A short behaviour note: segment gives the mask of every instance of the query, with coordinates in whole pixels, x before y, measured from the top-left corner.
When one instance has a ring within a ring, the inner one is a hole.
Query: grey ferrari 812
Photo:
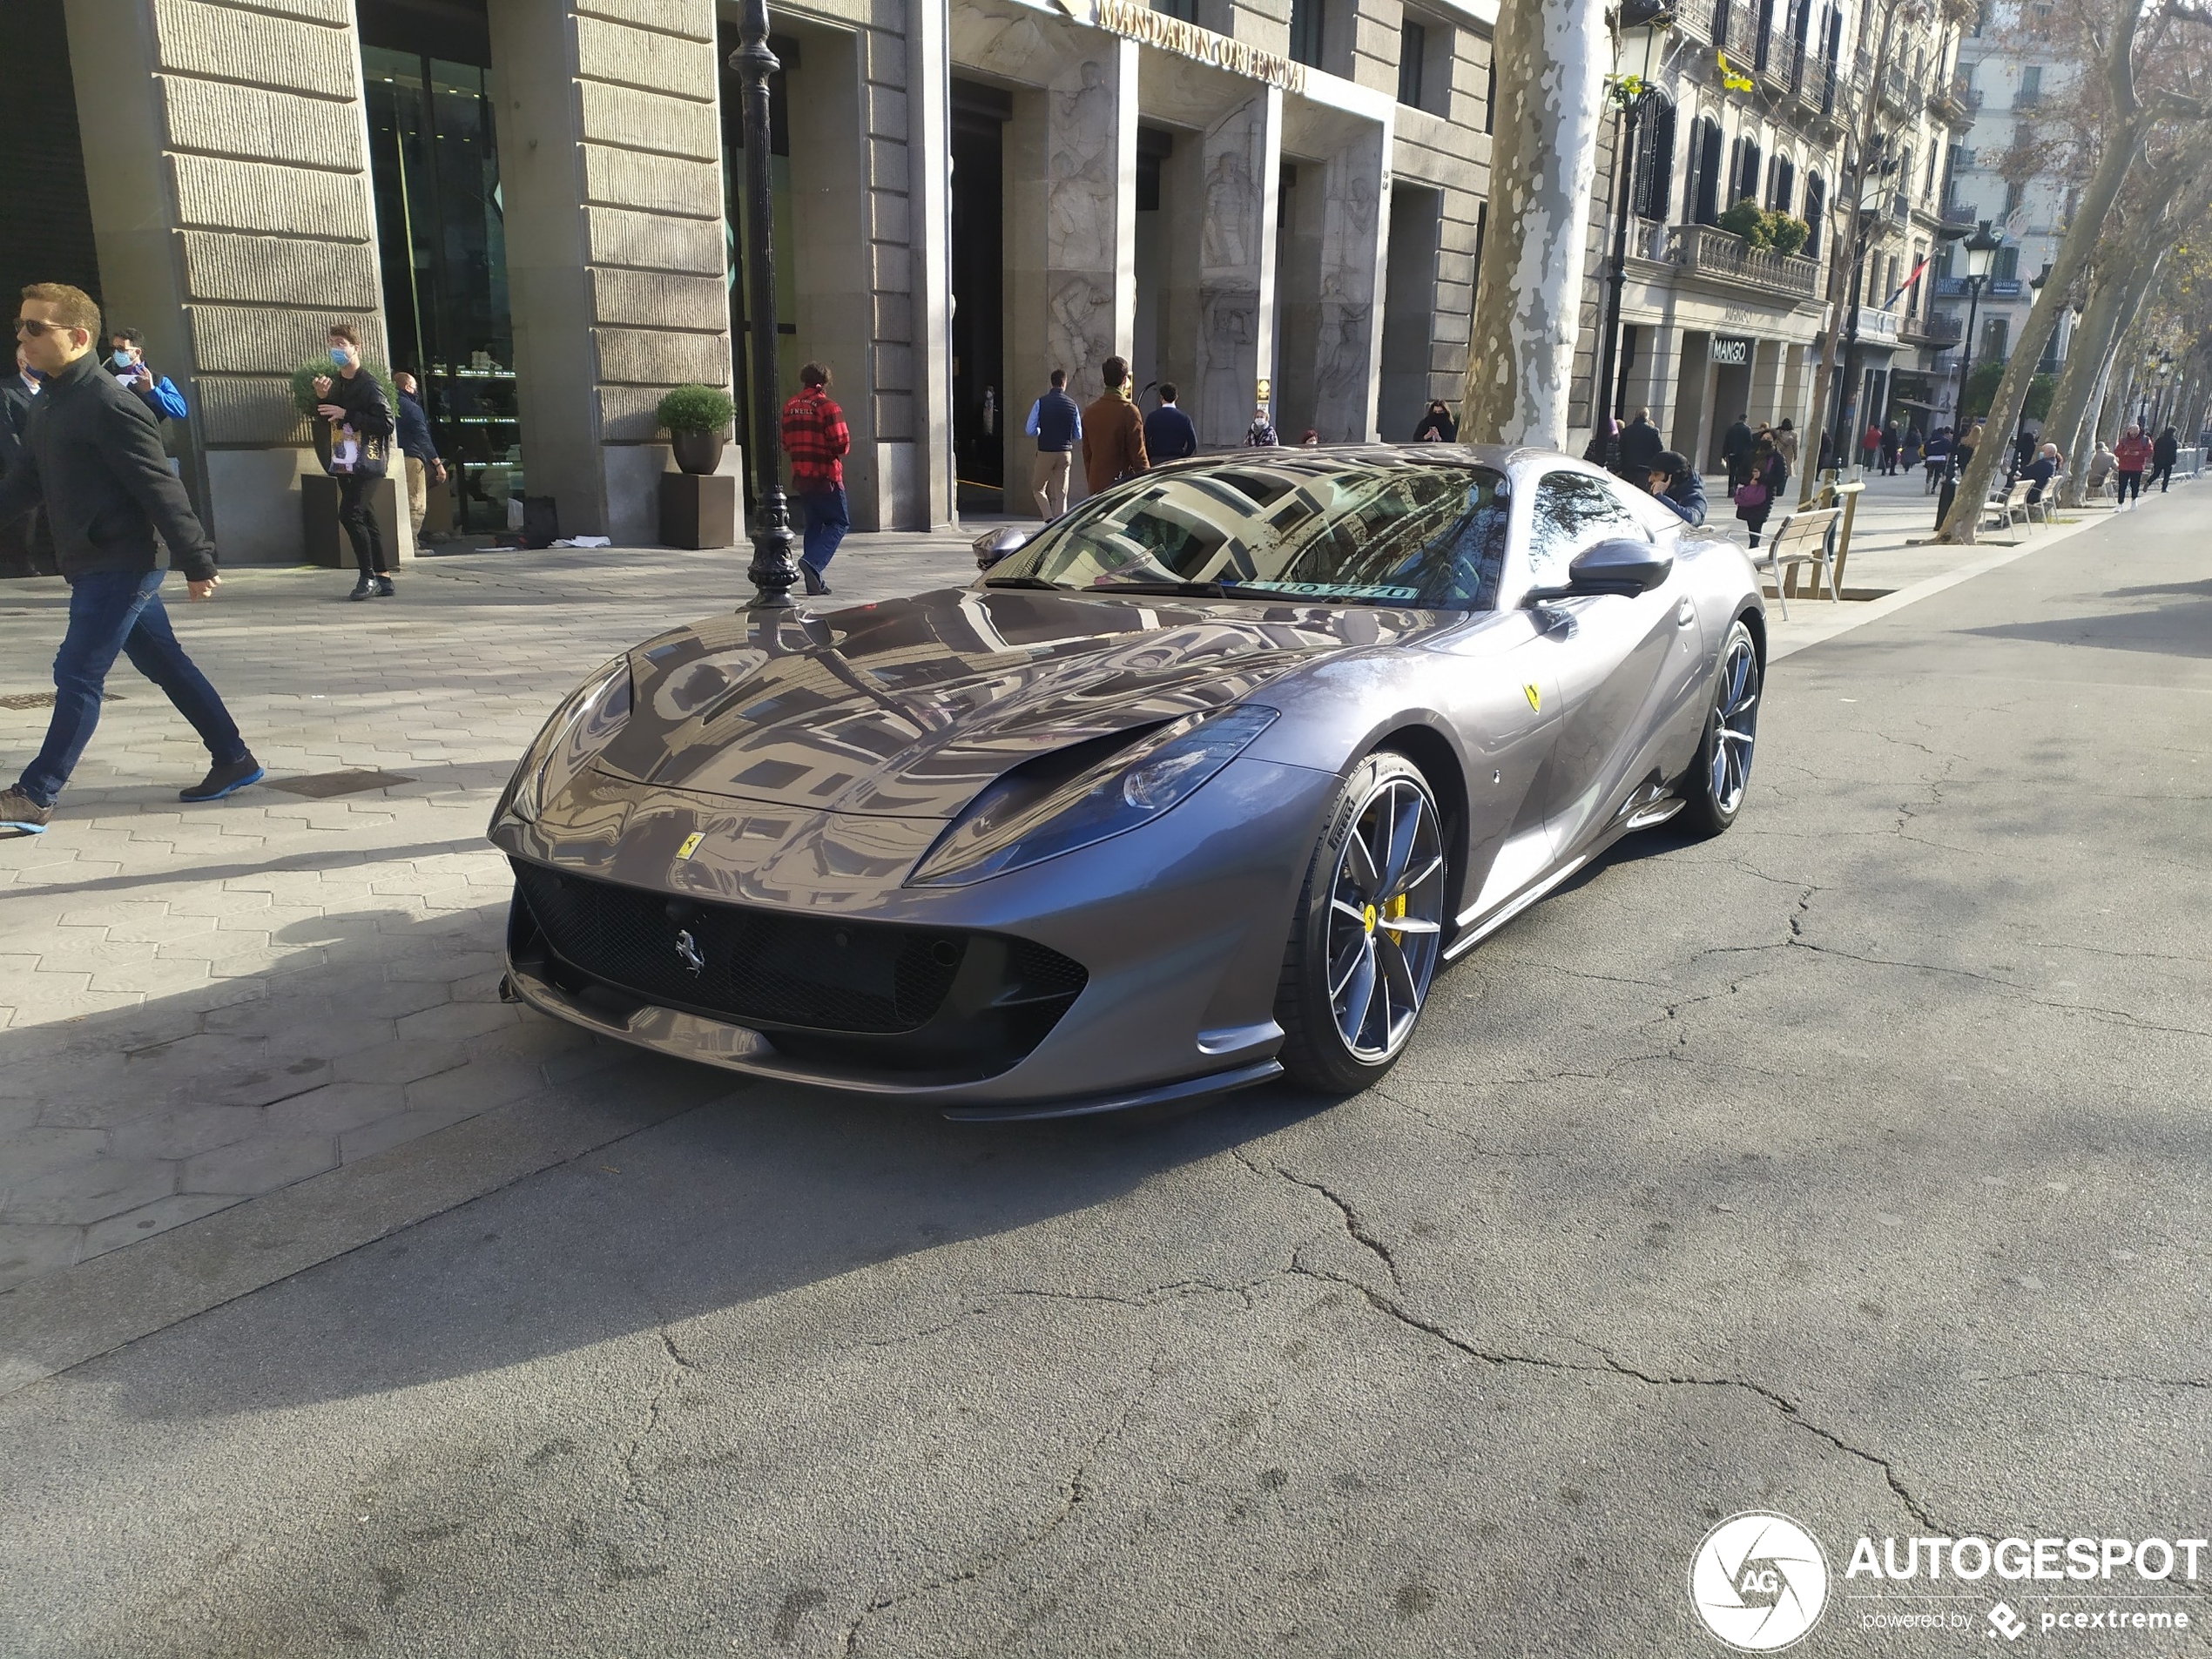
[[[516,875],[508,944],[508,994],[600,1033],[695,1062],[851,1092],[920,1099],[963,1118],[1071,1116],[1196,1096],[1276,1077],[1341,1094],[1379,1079],[1406,1049],[1439,974],[1626,833],[1676,817],[1705,834],[1726,830],[1744,801],[1767,646],[1761,587],[1743,550],[1686,528],[1669,509],[1601,470],[1553,452],[1425,445],[1245,451],[1197,458],[1116,484],[1032,535],[998,531],[974,584],[823,614],[754,609],[667,631],[599,667],[555,711],[498,802],[489,833]]]

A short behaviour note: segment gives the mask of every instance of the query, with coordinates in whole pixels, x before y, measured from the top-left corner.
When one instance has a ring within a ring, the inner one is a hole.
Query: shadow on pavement
[[[2114,600],[2188,597],[2195,602],[2141,610],[1989,626],[1964,631],[1984,637],[2197,658],[2212,658],[2212,583],[2195,583],[2116,590],[2104,596]]]

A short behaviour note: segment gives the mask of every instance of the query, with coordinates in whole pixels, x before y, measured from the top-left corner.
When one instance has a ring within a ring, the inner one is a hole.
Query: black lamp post
[[[2028,396],[2023,395],[2013,443],[2013,475],[2027,464],[2021,459],[2028,412]],[[2039,300],[2050,277],[2052,265],[2047,260],[2037,275],[2028,280],[2028,285]],[[2055,345],[2056,333],[2054,328],[2052,338]],[[2032,391],[2033,380],[2031,376],[2030,388]]]
[[[1859,314],[1863,306],[1866,260],[1872,248],[1872,228],[1879,215],[1879,198],[1900,165],[1893,154],[1883,161],[1889,143],[1878,132],[1872,138],[1860,196],[1851,220],[1853,263],[1847,325],[1837,388],[1837,402],[1831,436],[1839,479],[1847,468],[1850,456],[1858,452],[1858,433],[1846,428],[1856,426],[1858,355],[1859,339]]]
[[[1615,160],[1618,206],[1611,253],[1600,365],[1590,402],[1595,431],[1593,453],[1599,465],[1611,467],[1615,459],[1614,417],[1617,416],[1617,360],[1627,239],[1635,192],[1637,128],[1645,110],[1662,97],[1650,83],[1656,44],[1661,34],[1674,25],[1674,11],[1663,0],[1622,0],[1615,22],[1622,40],[1632,28],[1643,30],[1642,73],[1623,77],[1617,74],[1619,46],[1616,42],[1616,71],[1612,94],[1617,105]]]
[[[772,197],[769,80],[781,65],[770,47],[767,0],[745,0],[739,24],[739,46],[729,61],[741,78],[745,192],[745,232],[752,404],[750,423],[757,505],[752,530],[752,556],[747,576],[757,590],[752,609],[791,608],[790,590],[798,580],[789,512],[779,462],[781,406],[778,377],[777,307],[772,235]]]
[[[1991,222],[1981,219],[1977,231],[1962,242],[1967,266],[1966,278],[1970,292],[1970,310],[1962,348],[1959,393],[1954,404],[1953,434],[1939,501],[1936,526],[1939,530],[1946,520],[1954,501],[1959,471],[1959,446],[1967,429],[1964,404],[1973,367],[1974,330],[1978,318],[1979,296],[2004,239],[1991,231]]]

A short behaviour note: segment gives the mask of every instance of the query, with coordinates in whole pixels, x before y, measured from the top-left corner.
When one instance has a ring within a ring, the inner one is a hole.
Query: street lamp
[[[1898,172],[1899,158],[1893,154],[1875,165],[1888,147],[1888,141],[1878,132],[1873,135],[1851,221],[1853,260],[1847,325],[1831,440],[1839,479],[1847,467],[1847,457],[1857,451],[1856,434],[1846,428],[1856,424],[1857,361],[1866,258],[1872,246],[1871,231],[1889,179]]]
[[[770,47],[767,0],[745,0],[738,27],[740,44],[729,61],[742,82],[742,136],[745,171],[745,226],[752,402],[750,428],[757,496],[748,577],[757,590],[752,609],[776,610],[792,606],[789,590],[798,579],[792,553],[793,538],[779,466],[780,401],[778,377],[777,307],[772,235],[772,197],[769,80],[781,65]]]
[[[2004,239],[1992,232],[1990,220],[1982,219],[1977,231],[1960,244],[1965,255],[1971,305],[1961,355],[1959,392],[1954,405],[1953,433],[1935,524],[1939,530],[1948,517],[1955,497],[1959,469],[1959,446],[1967,429],[1964,402],[1973,366],[1974,330],[1978,318],[1979,298]]]
[[[1652,84],[1661,36],[1674,25],[1675,15],[1667,0],[1622,0],[1615,17],[1615,69],[1610,91],[1616,105],[1615,179],[1618,201],[1615,234],[1609,260],[1606,313],[1602,334],[1601,361],[1590,401],[1594,417],[1593,452],[1600,466],[1610,466],[1614,458],[1615,418],[1617,415],[1617,355],[1628,233],[1635,195],[1637,128],[1645,109],[1664,97]],[[1641,33],[1641,68],[1623,74],[1621,57],[1631,30]]]
[[[2028,397],[2024,392],[2013,442],[2013,463],[2007,475],[2014,475],[2026,465],[2022,457],[2023,442],[2026,435],[2026,423],[2028,417]],[[2028,285],[2039,303],[2041,293],[2047,284],[2053,267],[2050,262],[2045,261],[2037,275],[2028,279]],[[2054,327],[2051,336],[2052,346],[2055,347],[2057,334]],[[2032,391],[2033,380],[2031,376],[2030,388]]]

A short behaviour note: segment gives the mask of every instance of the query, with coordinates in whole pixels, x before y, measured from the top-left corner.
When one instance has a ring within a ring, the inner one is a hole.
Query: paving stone
[[[335,1136],[324,1132],[292,1135],[266,1135],[199,1155],[183,1163],[177,1189],[183,1193],[254,1194],[273,1190],[333,1168],[337,1161]]]
[[[85,1228],[79,1259],[86,1259],[137,1242],[246,1201],[242,1195],[214,1194],[178,1194],[105,1220]]]
[[[332,1063],[334,1080],[373,1083],[406,1083],[468,1063],[469,1051],[458,1042],[402,1042],[395,1039],[388,1043],[339,1057]]]
[[[448,1106],[408,1110],[347,1132],[341,1138],[341,1162],[354,1163],[477,1115],[481,1108]]]
[[[287,1134],[342,1134],[408,1109],[404,1085],[396,1082],[334,1082],[266,1109],[267,1122],[275,1131]]]
[[[0,1223],[90,1224],[145,1204],[176,1191],[178,1164],[167,1161],[97,1156],[10,1186],[0,1201]]]
[[[512,1004],[445,1003],[400,1019],[397,1027],[399,1039],[404,1042],[461,1039],[516,1024],[522,1015]]]
[[[159,1111],[138,1118],[111,1131],[108,1150],[117,1157],[182,1159],[244,1139],[262,1130],[266,1121],[262,1109],[240,1106],[197,1106],[180,1109]]]
[[[0,1224],[0,1292],[35,1275],[66,1268],[79,1259],[84,1230],[78,1225]]]

